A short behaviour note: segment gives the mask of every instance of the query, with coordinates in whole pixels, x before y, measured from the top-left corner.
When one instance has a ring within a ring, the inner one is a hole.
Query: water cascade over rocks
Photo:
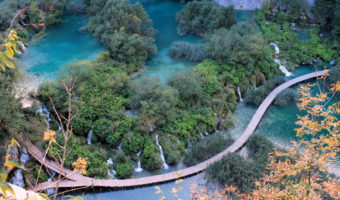
[[[87,144],[91,145],[92,144],[93,130],[90,130],[87,136]]]
[[[137,154],[138,159],[137,166],[135,169],[135,172],[138,173],[142,172],[143,170],[143,168],[141,166],[141,162],[140,158],[141,152],[140,150]]]
[[[292,73],[287,70],[284,64],[285,64],[285,61],[281,61],[278,57],[279,53],[280,55],[280,50],[277,44],[278,43],[270,43],[270,45],[274,47],[275,51],[275,57],[274,62],[279,65],[279,68],[287,77],[292,75]]]
[[[121,142],[118,147],[118,150],[121,151],[122,151],[123,143],[124,142]]]
[[[113,167],[114,165],[112,158],[111,157],[107,160],[108,172],[108,176],[112,178],[113,179],[115,178],[116,172]]]
[[[25,185],[23,171],[22,169],[16,169],[14,173],[14,175],[11,179],[10,182],[15,185],[21,187],[25,187]],[[30,160],[30,158],[28,154],[27,149],[23,148],[21,149],[20,150],[20,165],[21,163],[22,167],[26,167],[26,162]]]
[[[55,124],[59,127],[58,128],[57,132],[60,132],[62,129],[61,125],[55,120],[50,118],[50,113],[48,109],[44,106],[40,107],[37,111],[37,113],[39,113],[44,119],[45,117],[45,121],[47,125],[48,130],[49,129],[51,129],[51,122],[57,123]]]
[[[239,85],[237,88],[237,93],[239,97],[239,101],[242,102],[243,102],[241,91]]]
[[[158,135],[156,135],[156,143],[159,147],[160,151],[160,156],[163,162],[163,169],[168,169],[169,167],[166,162],[165,159],[164,153],[161,145],[159,144]]]

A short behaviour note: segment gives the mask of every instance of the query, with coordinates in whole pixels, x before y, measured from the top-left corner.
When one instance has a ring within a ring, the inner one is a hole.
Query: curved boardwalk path
[[[248,139],[255,130],[261,120],[267,109],[278,94],[287,88],[297,83],[310,79],[325,75],[326,71],[318,71],[301,76],[288,81],[275,88],[266,98],[259,107],[249,123],[246,129],[240,137],[230,146],[224,151],[205,161],[194,166],[173,172],[164,174],[133,179],[117,180],[107,179],[109,180],[91,178],[77,174],[67,169],[62,168],[52,161],[47,161],[44,156],[32,143],[25,141],[24,143],[27,147],[29,153],[42,164],[46,167],[51,169],[71,180],[63,180],[58,183],[58,187],[63,188],[92,187],[103,187],[124,188],[155,184],[166,182],[196,174],[203,171],[211,164],[221,159],[221,158],[229,153],[234,152],[241,148],[246,143]],[[33,190],[38,191],[42,191],[47,189],[56,187],[57,183],[55,182],[45,182],[37,185]]]

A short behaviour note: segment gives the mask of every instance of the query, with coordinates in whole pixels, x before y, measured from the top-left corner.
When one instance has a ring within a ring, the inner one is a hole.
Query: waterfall
[[[272,42],[272,43],[269,44],[274,47],[275,51],[275,57],[274,62],[279,65],[279,68],[287,77],[292,75],[292,73],[287,70],[285,66],[285,61],[281,61],[278,57],[279,53],[280,55],[280,50],[277,44],[277,43]]]
[[[240,88],[238,85],[237,89],[237,93],[239,97],[239,101],[242,102],[243,101]]]
[[[166,163],[163,150],[161,145],[159,144],[158,135],[156,135],[156,143],[159,147],[160,152],[160,156],[163,162],[163,167],[164,169],[168,169],[169,167]]]
[[[336,60],[331,60],[329,64],[332,65],[334,65],[335,61]]]
[[[137,154],[138,159],[137,166],[135,169],[135,172],[139,173],[143,171],[143,168],[141,166],[141,162],[140,158],[141,152],[140,150]]]
[[[275,58],[274,61],[275,63],[279,65],[279,68],[285,75],[287,77],[292,75],[292,73],[287,70],[284,64],[284,60],[282,64],[282,61],[279,59]]]
[[[17,41],[17,45],[18,43],[19,45],[23,51],[24,50],[26,49],[26,48],[24,44],[20,41]]]
[[[247,147],[244,147],[239,151],[239,155],[245,159],[248,159],[249,155],[248,157],[248,151]]]
[[[118,150],[121,151],[122,151],[123,143],[124,142],[121,142],[118,147]]]
[[[22,169],[15,169],[14,176],[12,177],[10,182],[15,185],[21,187],[25,187],[25,185],[23,171]],[[31,160],[27,152],[27,149],[23,148],[21,149],[20,150],[20,163],[25,169],[27,161]]]
[[[88,134],[87,137],[87,144],[91,145],[92,144],[93,130],[91,129]]]
[[[12,177],[10,182],[14,185],[21,187],[25,187],[23,172],[23,170],[21,169],[15,169],[14,176]]]
[[[52,128],[51,127],[51,122],[53,122],[57,124],[58,128],[57,132],[60,132],[62,129],[61,125],[55,120],[50,118],[50,113],[48,109],[44,106],[42,106],[37,110],[37,114],[38,113],[45,119],[45,123],[46,123],[48,129]]]
[[[49,195],[53,195],[55,192],[55,188],[50,188],[46,190],[46,193]],[[49,179],[48,177],[48,182],[52,182],[53,180],[53,179],[51,176]]]
[[[114,179],[116,174],[116,172],[113,167],[114,165],[112,158],[111,157],[107,160],[108,172],[108,176]]]
[[[157,127],[156,125],[152,125],[151,129],[150,127],[150,132],[154,132]]]

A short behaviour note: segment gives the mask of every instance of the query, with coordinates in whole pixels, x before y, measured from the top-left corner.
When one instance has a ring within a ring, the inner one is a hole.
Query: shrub
[[[109,49],[111,53],[111,57],[119,61],[133,65],[132,71],[139,69],[149,55],[156,52],[156,46],[153,37],[155,30],[151,27],[152,23],[147,14],[140,3],[131,4],[128,0],[91,0],[89,8],[89,21],[87,29]]]
[[[274,100],[273,104],[279,106],[285,106],[292,102],[293,102],[298,98],[298,94],[297,93],[294,89],[288,88],[280,93]]]
[[[257,179],[261,177],[261,175],[258,171],[257,167],[252,163],[245,160],[242,157],[235,153],[230,153],[225,156],[220,161],[216,162],[209,166],[206,170],[206,176],[208,180],[219,183],[221,185],[232,185],[237,187],[242,192],[249,192],[256,186],[253,182]]]
[[[267,173],[266,167],[268,162],[268,155],[272,152],[274,147],[272,143],[261,134],[253,134],[246,143],[246,147],[248,148],[250,158],[253,160],[247,161],[242,157],[235,153],[230,153],[225,156],[219,161],[209,166],[206,171],[206,175],[209,181],[217,182],[221,185],[230,185],[237,186],[241,192],[248,192],[252,190],[255,186],[254,181],[262,177],[264,173]]]
[[[169,56],[176,58],[182,58],[195,62],[201,62],[205,57],[205,48],[204,44],[193,44],[188,42],[180,41],[176,41],[172,43],[168,53]]]
[[[225,135],[218,133],[215,134],[204,139],[193,145],[192,148],[187,151],[184,158],[184,164],[188,166],[192,166],[204,161],[212,157],[226,149],[227,147],[233,143],[233,141],[229,135]]]
[[[187,70],[176,73],[174,76],[173,75],[169,81],[169,85],[176,89],[179,93],[179,95],[182,101],[183,101],[187,104],[191,105],[195,102],[199,101],[203,96],[202,85],[202,79],[199,73],[195,71],[191,70]]]
[[[117,164],[115,169],[116,171],[116,177],[119,178],[127,178],[131,177],[131,176],[133,173],[133,167],[131,162],[123,162],[125,163],[121,163]]]
[[[141,163],[143,168],[150,170],[154,170],[161,169],[162,167],[162,161],[160,157],[159,147],[157,146],[151,138],[148,138],[145,143],[144,148],[142,152],[142,158]]]
[[[260,105],[269,93],[275,88],[286,81],[286,78],[282,76],[277,76],[268,81],[263,85],[255,89],[254,88],[247,91],[245,95],[245,101],[248,105],[249,104],[257,106]],[[284,95],[290,98],[291,96],[291,94],[287,94],[289,95]]]
[[[220,6],[214,2],[210,1],[194,1],[187,3],[185,8],[177,13],[176,18],[179,23],[178,30],[178,34],[185,34],[189,33],[193,34],[202,35],[206,33],[214,31],[215,29],[224,28],[228,28],[236,23],[236,19],[235,12],[233,7],[227,7],[227,8]]]
[[[180,161],[182,156],[184,152],[184,143],[177,139],[177,137],[172,136],[168,135],[170,136],[161,136],[159,139],[160,145],[162,145],[162,146],[167,164],[172,165],[176,165]]]
[[[225,29],[225,28],[217,30],[213,33],[206,36],[206,50],[207,58],[211,59],[221,64],[227,64],[231,66],[238,67],[244,67],[249,71],[256,67],[261,68],[259,69],[273,68],[274,64],[272,59],[273,53],[269,48],[261,34],[255,26],[251,24],[245,23],[238,23],[230,28],[230,30]],[[267,64],[264,66],[262,66],[258,63]],[[263,62],[265,59],[267,62]],[[266,63],[269,61],[271,61],[270,63]]]
[[[251,158],[256,162],[264,165],[265,167],[268,159],[268,154],[274,151],[273,149],[274,147],[272,143],[262,134],[254,134],[252,135],[251,135],[246,144],[246,146],[248,149],[250,158]]]

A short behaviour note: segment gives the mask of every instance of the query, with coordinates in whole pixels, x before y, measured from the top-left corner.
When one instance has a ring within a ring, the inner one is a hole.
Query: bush
[[[139,69],[147,58],[150,55],[156,52],[156,46],[153,37],[155,30],[151,27],[152,23],[147,14],[140,3],[131,4],[128,0],[91,0],[89,8],[89,21],[87,29],[109,49],[111,57],[118,61],[133,65],[132,71]]]
[[[172,136],[168,135],[170,136],[161,136],[159,139],[160,144],[162,147],[164,152],[166,163],[170,165],[175,165],[179,163],[184,152],[184,143],[177,139],[177,137]]]
[[[204,44],[193,44],[188,42],[180,41],[176,41],[172,43],[168,53],[169,56],[176,58],[184,58],[191,61],[196,62],[201,62],[205,57],[205,48]]]
[[[183,9],[177,13],[176,18],[179,23],[178,29],[178,33],[182,35],[185,34],[193,34],[202,35],[206,33],[214,31],[216,29],[224,28],[228,28],[236,23],[236,19],[235,12],[233,7],[227,7],[227,8],[220,6],[214,2],[210,1],[195,1],[187,3],[184,9]]]
[[[250,158],[253,160],[247,161],[242,157],[235,153],[231,153],[223,157],[222,160],[215,163],[209,166],[206,171],[206,175],[209,181],[216,182],[223,186],[226,185],[230,185],[237,186],[241,192],[248,192],[252,190],[255,186],[254,181],[259,179],[263,174],[267,173],[266,167],[268,162],[268,156],[273,150],[274,146],[266,137],[261,134],[253,134],[246,143],[246,147],[248,148]]]
[[[254,164],[243,159],[242,157],[235,153],[230,153],[225,156],[220,161],[216,162],[209,166],[206,170],[206,176],[208,180],[219,183],[221,185],[232,185],[237,187],[242,192],[250,192],[255,186],[254,181],[262,176],[260,175],[258,168]]]
[[[157,146],[151,138],[148,138],[145,143],[144,148],[142,152],[142,159],[141,161],[142,167],[148,170],[154,170],[161,169],[162,167],[162,161],[160,157],[159,147]]]
[[[255,89],[254,88],[247,91],[245,95],[245,101],[248,105],[249,104],[257,106],[260,105],[270,92],[278,86],[286,81],[286,78],[282,76],[277,76],[268,81],[263,85]],[[291,97],[290,91],[289,93],[285,98]]]
[[[124,162],[126,163],[121,163],[117,164],[115,169],[116,171],[116,177],[119,178],[127,178],[131,177],[131,176],[133,173],[133,167],[131,162]]]
[[[174,115],[174,111],[176,106],[178,102],[178,91],[170,87],[162,85],[159,79],[151,78],[144,78],[137,81],[132,85],[130,95],[130,105],[133,110],[138,110],[140,122],[140,129],[146,132],[150,132],[151,127],[155,126],[160,126],[168,120],[172,119]]]
[[[193,145],[192,148],[187,151],[184,158],[184,164],[188,166],[192,166],[204,161],[212,157],[226,149],[226,148],[234,142],[229,135],[225,135],[218,133],[215,134],[204,139]]]
[[[264,165],[262,166],[265,167],[268,159],[268,154],[272,152],[274,147],[272,143],[262,134],[255,134],[251,135],[246,144],[246,146],[248,149],[250,158],[251,158],[256,162]]]
[[[256,66],[264,71],[268,69],[272,69],[275,65],[273,59],[272,60],[273,53],[258,30],[256,26],[246,23],[238,23],[230,28],[230,30],[225,29],[225,28],[217,30],[211,34],[206,36],[206,50],[207,58],[211,59],[215,61],[220,64],[226,64],[234,67],[241,68],[246,68],[247,71],[252,71]]]
[[[173,75],[169,81],[169,85],[176,89],[179,93],[181,100],[187,104],[191,105],[198,101],[203,97],[202,84],[202,79],[199,73],[195,71],[191,70],[186,70],[176,73],[174,76]]]
[[[273,104],[279,106],[285,106],[292,102],[293,102],[298,98],[298,94],[297,93],[294,89],[289,88],[283,91],[274,99]]]

